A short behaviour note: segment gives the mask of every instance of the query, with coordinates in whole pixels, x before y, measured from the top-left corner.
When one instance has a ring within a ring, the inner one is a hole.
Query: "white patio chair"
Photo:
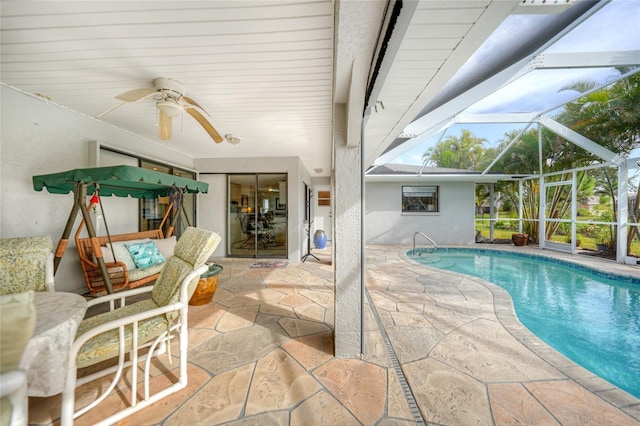
[[[72,425],[74,420],[92,409],[107,397],[119,382],[125,368],[132,366],[129,385],[130,397],[129,406],[103,420],[97,424],[112,424],[187,386],[187,351],[188,347],[187,324],[188,302],[195,289],[200,275],[206,272],[209,267],[205,263],[220,242],[219,234],[189,226],[179,239],[173,256],[165,264],[154,286],[134,289],[97,298],[89,302],[89,307],[108,302],[110,311],[85,319],[80,325],[71,352],[66,386],[62,400],[61,426]],[[151,360],[154,356],[164,353],[174,337],[179,338],[179,377],[166,388],[151,394],[149,385]],[[75,388],[102,377],[115,372],[109,387],[91,403],[79,409],[75,409]],[[118,361],[116,365],[77,379],[77,369],[92,366],[117,356]],[[140,401],[138,401],[138,363],[144,361],[143,378],[144,387]],[[124,304],[125,298],[141,294],[151,291],[151,298],[128,305]],[[120,301],[120,308],[114,308],[116,301]]]

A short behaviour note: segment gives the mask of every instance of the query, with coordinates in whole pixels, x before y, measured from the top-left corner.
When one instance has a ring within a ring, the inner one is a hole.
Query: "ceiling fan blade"
[[[197,110],[191,107],[187,107],[186,110],[191,116],[195,118],[198,122],[205,130],[211,137],[215,143],[219,143],[223,141],[223,139],[208,120]]]
[[[137,88],[139,89],[134,89],[120,94],[116,96],[116,98],[125,102],[136,102],[156,92],[156,90],[152,88]]]
[[[168,116],[160,111],[158,111],[159,115],[159,136],[161,140],[170,140],[172,135],[172,117]]]
[[[206,110],[194,100],[183,95],[182,100],[189,104],[197,107],[209,116],[210,116]]]
[[[97,120],[98,119],[110,112],[123,105],[128,102],[122,102],[118,104],[117,104],[96,116]]]

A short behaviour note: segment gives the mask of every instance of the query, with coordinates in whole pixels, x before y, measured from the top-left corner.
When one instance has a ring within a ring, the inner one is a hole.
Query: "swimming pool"
[[[516,313],[520,322],[544,341],[575,362],[640,399],[640,278],[620,277],[566,262],[539,256],[493,250],[454,248],[438,248],[434,254],[424,253],[420,256],[412,256],[411,249],[407,254],[417,261],[426,265],[478,277],[498,285],[506,290],[512,297]]]

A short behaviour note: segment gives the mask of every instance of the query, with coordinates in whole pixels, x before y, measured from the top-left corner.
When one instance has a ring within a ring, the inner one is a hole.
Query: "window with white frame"
[[[439,186],[402,186],[402,213],[428,213],[439,212],[439,193]]]

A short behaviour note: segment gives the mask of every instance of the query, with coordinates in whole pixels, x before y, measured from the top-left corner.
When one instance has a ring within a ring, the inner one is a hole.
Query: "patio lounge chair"
[[[97,298],[89,302],[89,307],[104,303],[109,303],[109,311],[86,319],[80,324],[71,352],[66,387],[63,393],[61,422],[62,426],[72,425],[74,420],[96,406],[109,395],[119,381],[125,368],[132,365],[130,382],[127,378],[130,394],[129,406],[105,419],[99,424],[112,424],[167,396],[184,388],[187,384],[187,320],[188,304],[200,276],[208,270],[206,262],[220,242],[219,235],[210,231],[189,227],[178,240],[173,256],[165,264],[154,286],[134,289]],[[170,386],[151,395],[149,388],[151,357],[164,353],[174,337],[179,337],[179,372],[170,372],[167,376],[173,378],[174,373],[177,379],[169,380]],[[115,376],[106,390],[92,402],[79,410],[75,410],[75,391],[77,387],[115,372]],[[92,366],[113,358],[119,359],[117,365],[93,373],[85,377],[77,379],[77,369]],[[140,401],[138,401],[138,362],[145,361],[143,373],[144,387]],[[125,306],[125,298],[151,291],[151,298]],[[121,307],[114,309],[115,301],[121,301]],[[130,359],[125,360],[127,352]]]

